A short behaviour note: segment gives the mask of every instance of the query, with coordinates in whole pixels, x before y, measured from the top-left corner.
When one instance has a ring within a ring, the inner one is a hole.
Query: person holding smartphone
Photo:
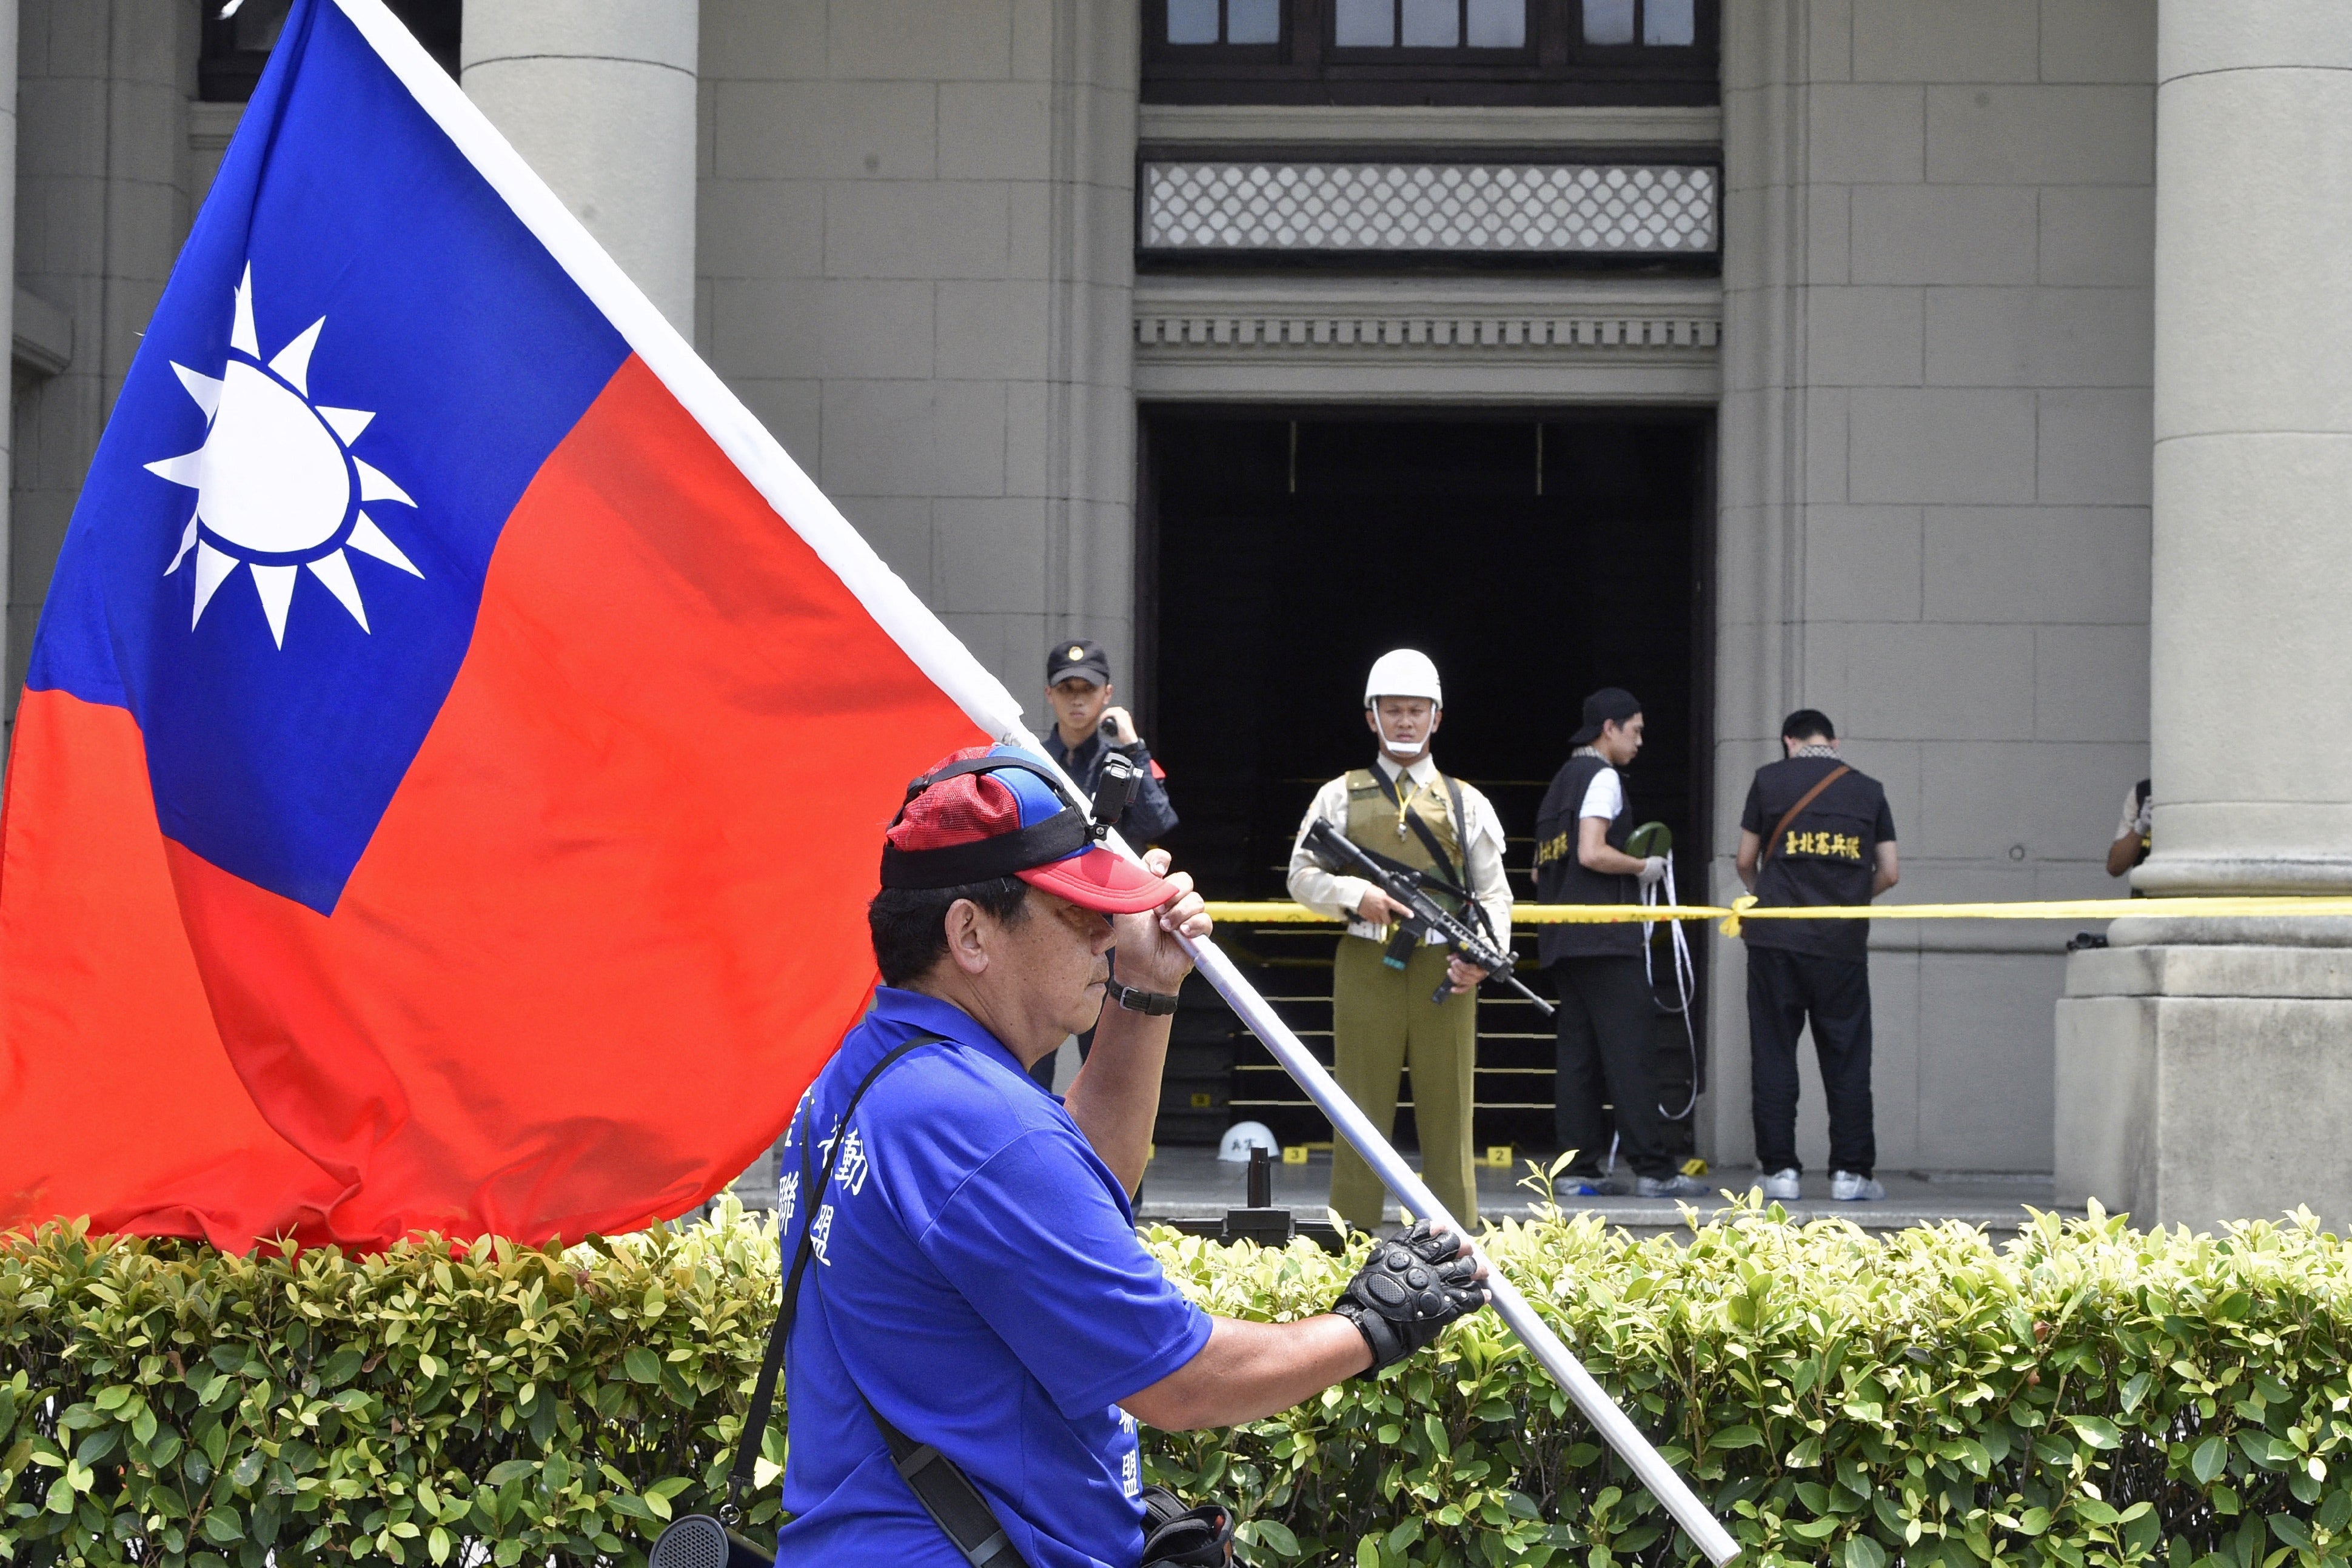
[[[1045,736],[1045,748],[1090,801],[1096,795],[1105,758],[1115,750],[1135,763],[1139,774],[1135,793],[1118,824],[1119,832],[1139,851],[1163,837],[1178,823],[1160,775],[1127,709],[1117,705],[1108,657],[1097,641],[1074,637],[1051,647],[1046,663],[1046,698],[1056,721]],[[1033,1079],[1050,1090],[1055,1072],[1055,1059],[1049,1055],[1031,1068]],[[1092,1030],[1076,1036],[1080,1062],[1091,1053]]]
[[[1046,695],[1056,722],[1045,738],[1045,748],[1090,800],[1095,795],[1105,756],[1116,750],[1136,764],[1141,774],[1136,793],[1118,824],[1120,834],[1139,850],[1161,839],[1178,822],[1161,778],[1128,709],[1117,705],[1108,657],[1098,643],[1084,637],[1055,644],[1047,656]]]

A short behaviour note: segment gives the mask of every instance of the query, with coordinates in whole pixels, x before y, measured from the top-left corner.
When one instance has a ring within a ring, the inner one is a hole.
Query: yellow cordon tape
[[[1531,925],[1722,920],[1724,935],[1738,937],[1746,920],[2106,920],[2127,917],[2209,918],[2352,917],[2352,898],[2252,897],[2194,897],[1972,903],[1935,903],[1851,906],[1759,908],[1750,895],[1738,899],[1732,906],[1514,905],[1513,925]],[[1246,902],[1212,901],[1205,908],[1214,922],[1339,924],[1340,920],[1288,901]]]

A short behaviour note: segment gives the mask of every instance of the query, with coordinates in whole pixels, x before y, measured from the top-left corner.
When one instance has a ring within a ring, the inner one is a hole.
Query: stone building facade
[[[2341,239],[2347,154],[2297,104],[2352,78],[2352,35],[2325,0],[2249,0],[2219,33],[2191,0],[509,0],[497,5],[401,6],[493,117],[888,560],[1015,691],[1029,691],[1049,637],[1100,637],[1148,719],[1175,714],[1218,655],[1173,636],[1156,552],[1174,546],[1171,461],[1239,473],[1249,431],[1288,433],[1290,493],[1334,430],[1533,432],[1533,493],[1545,495],[1546,442],[1664,419],[1685,432],[1695,565],[1642,613],[1690,621],[1675,678],[1696,710],[1654,718],[1688,735],[1684,888],[1727,900],[1739,802],[1789,709],[1828,710],[1853,762],[1886,782],[1902,839],[1905,900],[2024,900],[2114,893],[2100,864],[2126,788],[2151,772],[2151,619],[2189,640],[2270,615],[2252,684],[2269,735],[2224,738],[2252,771],[2204,768],[2200,737],[2227,696],[2195,657],[2155,658],[2159,854],[2147,873],[2168,890],[2336,888],[2352,860],[2352,807],[2294,704],[2334,665],[2306,591],[2348,546],[2306,543],[2352,408],[2337,311],[2255,321],[2241,353],[2309,366],[2263,404],[2261,429],[2305,429],[2301,532],[2273,540],[2279,600],[2211,591],[2231,553],[2209,469],[2181,479],[2179,531],[2150,516],[2159,434],[2233,427],[2227,410],[2162,383],[2167,321],[2186,323],[2181,374],[2231,340],[2207,307],[2249,285],[2210,257],[2167,279],[2159,83],[2265,66],[2274,145],[2244,146],[2239,204],[2282,203]],[[23,0],[16,6],[15,374],[6,642],[14,690],[57,547],[99,428],[236,116],[235,77],[267,42],[268,0],[225,23],[214,0]],[[2069,927],[1984,921],[1874,929],[1880,1161],[1891,1168],[2049,1172],[2091,1134],[2053,1110]],[[1739,948],[1709,934],[1697,1150],[1729,1166],[1751,1159]],[[1433,593],[1429,615],[1470,639],[1493,616],[1581,616],[1575,584],[1532,593],[1493,556]],[[1296,582],[1234,584],[1291,619],[1346,618]],[[1475,700],[1507,706],[1566,674],[1479,669]],[[2156,1038],[2145,981],[2084,979]],[[2341,279],[2304,238],[2267,258]],[[2183,181],[2229,184],[2179,146]],[[1818,1079],[1800,1143],[1820,1155]]]

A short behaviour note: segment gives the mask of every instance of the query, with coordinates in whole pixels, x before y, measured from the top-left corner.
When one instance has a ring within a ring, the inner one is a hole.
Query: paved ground
[[[2014,1231],[2026,1220],[2026,1205],[2043,1210],[2054,1205],[2050,1176],[1881,1171],[1888,1198],[1879,1203],[1837,1203],[1829,1199],[1827,1172],[1806,1173],[1803,1200],[1785,1206],[1801,1220],[1832,1214],[1877,1231],[1957,1219],[1999,1231]],[[1138,1217],[1166,1220],[1214,1218],[1245,1202],[1245,1165],[1218,1163],[1212,1149],[1160,1147],[1145,1178]],[[1563,1199],[1561,1206],[1602,1215],[1611,1223],[1637,1232],[1678,1229],[1682,1221],[1674,1202],[1627,1197]],[[1305,1166],[1276,1164],[1274,1203],[1320,1218],[1328,1204],[1330,1155],[1318,1150]],[[1525,1217],[1541,1199],[1517,1184],[1518,1173],[1482,1168],[1477,1172],[1482,1218]],[[1754,1170],[1724,1170],[1708,1175],[1709,1187],[1746,1191],[1757,1180]],[[1702,1214],[1721,1205],[1698,1203]],[[1388,1217],[1398,1217],[1391,1201]]]

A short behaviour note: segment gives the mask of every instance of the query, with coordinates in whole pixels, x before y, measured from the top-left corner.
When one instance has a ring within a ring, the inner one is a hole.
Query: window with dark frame
[[[199,99],[210,102],[246,102],[250,97],[291,8],[291,0],[199,0],[202,20],[199,62]],[[436,60],[455,78],[459,71],[462,28],[462,0],[387,0],[389,7]]]
[[[1166,0],[1165,42],[1179,46],[1219,45],[1235,47],[1278,45],[1281,40],[1282,0]]]
[[[1641,46],[1664,47],[1692,47],[1696,39],[1696,0],[1581,0],[1581,33],[1587,46],[1606,47]]]
[[[1709,104],[1719,100],[1717,39],[1722,0],[1142,0],[1145,43],[1141,96],[1155,102],[1390,104]]]
[[[1333,0],[1332,43],[1337,48],[1484,49],[1524,50],[1526,45],[1528,0]]]

